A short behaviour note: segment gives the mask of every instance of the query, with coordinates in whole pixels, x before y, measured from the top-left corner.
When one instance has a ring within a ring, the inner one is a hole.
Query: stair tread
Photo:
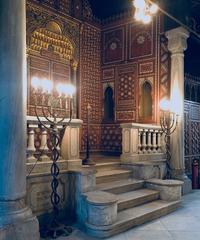
[[[112,169],[114,170],[104,171],[98,172],[96,173],[96,177],[100,177],[109,176],[117,174],[130,173],[133,171],[131,170],[117,169]]]
[[[96,167],[99,166],[104,166],[111,165],[115,165],[119,164],[120,166],[120,162],[116,162],[112,161],[114,162],[104,162],[96,163],[95,167],[96,165]]]
[[[117,221],[111,225],[107,226],[95,226],[95,229],[98,230],[98,229],[102,231],[104,228],[104,231],[114,228],[117,228],[126,223],[135,219],[137,219],[144,216],[152,213],[152,214],[157,211],[161,211],[163,209],[180,203],[182,201],[173,201],[169,202],[161,200],[155,200],[151,202],[143,204],[142,205],[127,209],[120,212],[118,212],[117,219]],[[92,225],[87,223],[87,225],[92,226]],[[164,214],[159,214],[162,215]]]
[[[174,204],[179,202],[180,201],[175,201],[171,202],[160,200],[156,200],[149,203],[143,204],[139,206],[134,207],[129,209],[124,210],[118,213],[117,220],[118,221],[114,224],[118,224],[122,222],[142,216],[149,213],[153,212],[157,210],[161,210],[163,208]]]
[[[143,188],[144,189],[140,189],[132,191],[119,194],[117,194],[119,201],[118,199],[118,203],[131,200],[139,198],[148,196],[150,195],[159,194],[159,191],[152,190]]]
[[[118,181],[112,181],[110,182],[97,184],[97,189],[100,190],[104,190],[111,189],[117,187],[122,187],[128,185],[141,183],[145,183],[144,182],[143,180],[138,180],[130,178],[131,179],[127,179]]]

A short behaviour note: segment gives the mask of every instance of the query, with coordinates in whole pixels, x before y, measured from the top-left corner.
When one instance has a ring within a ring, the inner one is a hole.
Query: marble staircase
[[[112,159],[109,161],[97,161],[96,168],[96,186],[95,190],[84,194],[87,203],[88,215],[85,224],[85,229],[88,234],[97,238],[105,238],[120,233],[129,229],[167,214],[177,209],[180,204],[180,199],[171,201],[162,200],[160,197],[160,191],[153,189],[147,189],[145,180],[139,180],[131,178],[133,175],[132,170],[125,169],[120,166],[120,161],[116,159]]]

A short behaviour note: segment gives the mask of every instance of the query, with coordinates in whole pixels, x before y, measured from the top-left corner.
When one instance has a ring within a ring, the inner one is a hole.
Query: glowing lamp
[[[166,99],[162,99],[160,102],[160,109],[163,111],[169,111],[170,109],[170,104],[169,100]]]
[[[75,87],[71,84],[63,84],[63,93],[67,96],[71,97],[72,99],[72,97],[75,92]]]
[[[144,14],[142,18],[143,23],[145,24],[149,24],[151,22],[152,18],[149,14]]]
[[[57,83],[56,89],[59,94],[59,96],[63,95],[64,94],[63,89],[63,84],[59,83],[58,85]]]
[[[158,6],[154,3],[152,3],[152,4],[149,8],[149,12],[152,14],[156,14],[158,10]]]
[[[135,8],[140,9],[145,9],[146,5],[145,0],[134,0],[134,4]]]
[[[69,97],[73,98],[72,97],[75,92],[75,87],[71,84],[63,84],[59,83],[56,87],[56,89],[60,96],[63,95],[67,96],[65,97]]]
[[[51,81],[47,79],[42,79],[41,82],[42,87],[43,91],[43,92],[50,93],[51,93],[51,92],[53,89],[53,85],[52,81]]]
[[[31,84],[34,89],[37,90],[40,88],[41,88],[41,80],[37,77],[33,77],[31,81]]]
[[[144,16],[143,11],[139,10],[141,9],[136,9],[135,14],[135,16],[134,16],[137,21],[141,21],[143,18],[143,14]]]

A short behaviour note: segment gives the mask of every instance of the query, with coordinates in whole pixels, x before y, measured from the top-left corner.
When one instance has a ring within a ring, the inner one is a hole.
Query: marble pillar
[[[25,0],[8,0],[4,1],[0,1],[0,86],[0,146],[1,150],[0,163],[0,240],[17,239],[39,240],[39,234],[38,221],[32,214],[31,210],[27,207],[25,202],[26,188],[26,170],[25,166],[26,158],[26,94],[27,90],[26,85],[26,35]]]
[[[175,132],[171,135],[170,144],[171,157],[172,177],[175,179],[184,180],[183,191],[184,193],[189,192],[191,188],[191,183],[185,174],[184,153],[184,52],[187,48],[187,41],[189,34],[187,30],[182,27],[179,27],[166,32],[166,36],[168,39],[168,48],[171,53],[171,82],[170,91],[171,111],[172,111],[178,114],[178,124]]]

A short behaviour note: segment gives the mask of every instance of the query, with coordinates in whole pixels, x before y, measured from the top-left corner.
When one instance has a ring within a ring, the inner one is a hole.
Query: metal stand
[[[86,155],[85,159],[82,160],[82,164],[85,165],[95,165],[95,162],[94,161],[90,159],[90,136],[89,127],[90,119],[91,107],[88,103],[87,110],[87,132],[86,147]]]
[[[72,228],[64,225],[60,223],[58,219],[59,215],[60,196],[58,192],[59,180],[59,173],[60,171],[57,162],[60,156],[59,148],[60,140],[59,132],[57,127],[63,122],[66,116],[62,118],[58,118],[58,114],[53,110],[52,105],[53,107],[57,104],[60,104],[60,101],[64,100],[67,106],[68,98],[54,97],[49,94],[45,94],[42,97],[42,112],[44,117],[48,124],[45,124],[40,118],[37,111],[37,93],[35,93],[35,113],[38,120],[40,124],[50,132],[52,146],[51,153],[52,164],[51,167],[51,177],[52,175],[51,186],[52,191],[51,194],[51,202],[53,209],[53,218],[50,224],[41,230],[41,237],[46,238],[51,238],[55,239],[61,236],[67,236],[72,233]],[[73,99],[69,98],[70,104],[69,108],[70,116],[69,120],[66,126],[62,128],[64,129],[70,124],[72,117],[72,100]],[[48,108],[45,107],[45,99],[48,98]]]
[[[170,137],[176,129],[178,122],[178,115],[174,113],[172,113],[168,111],[161,111],[160,122],[161,127],[163,132],[165,135],[164,139],[166,148],[166,164],[167,166],[166,179],[171,179],[172,173],[171,175],[172,170],[171,165],[171,161],[170,142]]]

